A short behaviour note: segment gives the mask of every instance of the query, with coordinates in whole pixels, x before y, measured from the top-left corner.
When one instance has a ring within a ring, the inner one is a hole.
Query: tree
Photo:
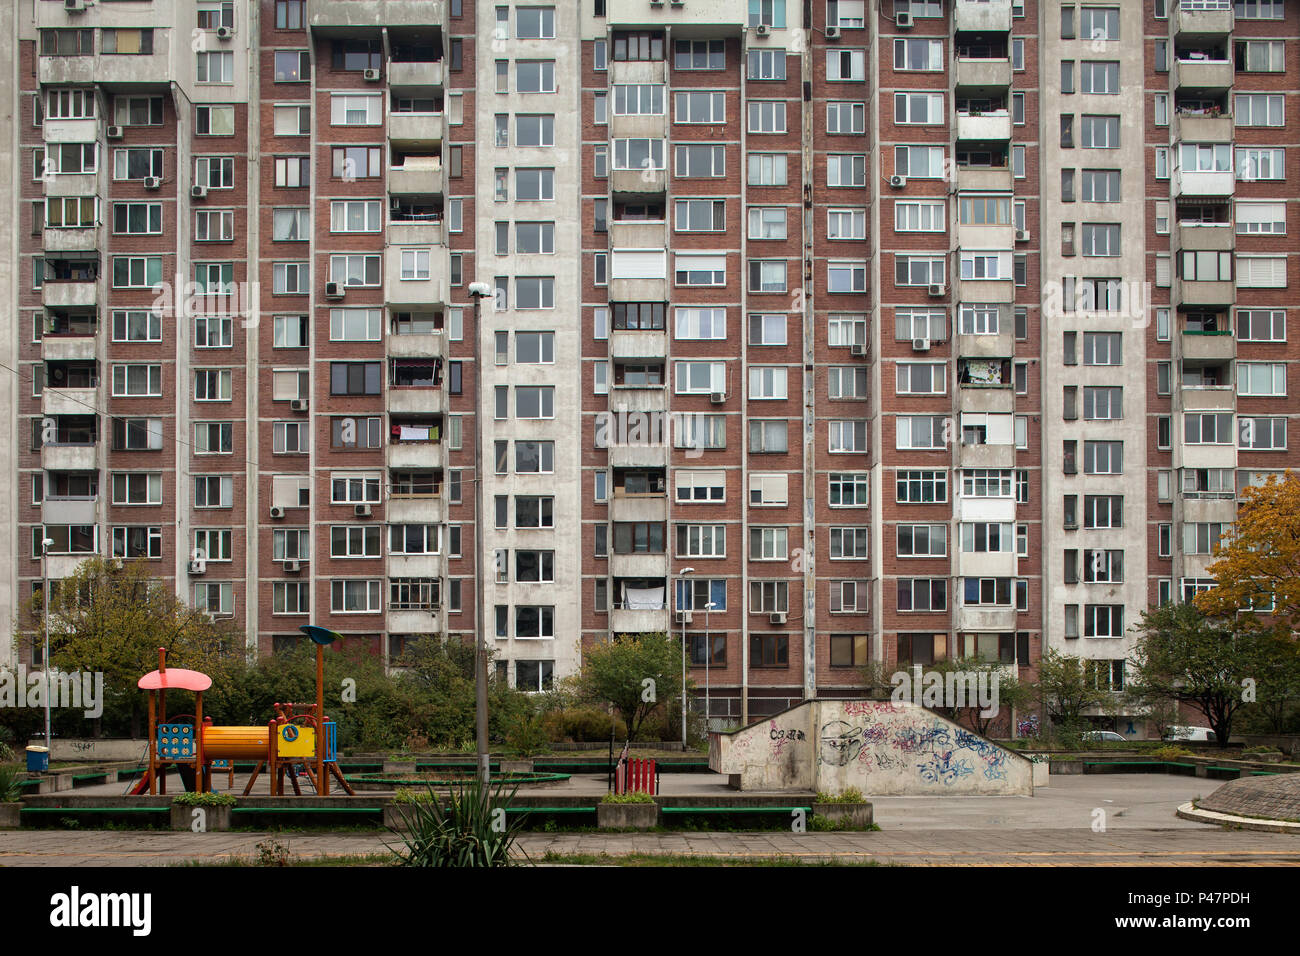
[[[232,666],[243,666],[244,637],[233,621],[213,621],[206,613],[184,603],[166,583],[151,576],[147,561],[132,560],[121,563],[96,556],[81,563],[74,573],[50,589],[50,662],[62,671],[103,672],[106,700],[116,700],[130,711],[132,733],[138,735],[145,697],[136,685],[139,678],[158,667],[158,648],[167,648],[167,665],[202,671],[217,679]],[[27,620],[29,630],[40,626],[43,596],[39,592],[27,602],[20,620]]]
[[[962,723],[984,736],[989,736],[1005,720],[1009,737],[1012,710],[1025,708],[1034,699],[1031,686],[1020,682],[1007,664],[975,656],[942,660],[931,665],[922,665],[922,688],[934,673],[942,685],[947,688],[947,675],[951,673],[969,695],[978,687],[996,688],[996,709],[992,714],[984,715],[982,706],[975,702],[959,707],[945,698],[930,709],[955,722]],[[861,669],[860,674],[870,697],[891,697],[899,679],[895,676],[901,672],[907,679],[907,685],[914,697],[916,688],[913,669],[902,667],[889,670],[884,665],[872,663]],[[914,703],[923,704],[925,700],[917,699]],[[968,681],[973,677],[975,681],[973,685]]]
[[[1130,681],[1134,694],[1147,701],[1167,700],[1185,704],[1202,714],[1217,735],[1220,746],[1227,746],[1235,714],[1250,702],[1247,689],[1269,678],[1269,668],[1295,650],[1293,643],[1274,629],[1258,627],[1238,618],[1210,618],[1192,603],[1153,607],[1143,613],[1131,662],[1133,666]]]
[[[681,670],[681,648],[679,642],[662,633],[617,635],[612,642],[593,645],[585,650],[582,668],[577,684],[583,696],[590,701],[611,704],[626,722],[629,739],[635,739],[643,722],[659,705],[675,699],[682,693]]]
[[[1104,704],[1107,699],[1107,691],[1100,689],[1089,670],[1087,661],[1077,656],[1061,654],[1054,650],[1050,650],[1041,658],[1038,679],[1034,686],[1040,704],[1054,722],[1072,730],[1080,725],[1084,710]]]
[[[1210,617],[1226,617],[1236,614],[1239,608],[1252,606],[1271,592],[1275,603],[1274,617],[1293,631],[1300,631],[1300,474],[1288,470],[1282,480],[1272,474],[1265,485],[1246,487],[1239,506],[1236,523],[1225,539],[1208,571],[1216,580],[1216,588],[1196,594],[1195,605]]]

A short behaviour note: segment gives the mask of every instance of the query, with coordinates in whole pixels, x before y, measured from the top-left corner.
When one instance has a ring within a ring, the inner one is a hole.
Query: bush
[[[196,807],[209,807],[232,806],[236,805],[237,799],[233,794],[225,793],[208,793],[186,792],[175,796],[172,801],[174,805]]]
[[[611,792],[606,794],[601,801],[602,803],[613,804],[650,804],[655,803],[655,799],[651,794],[639,792],[632,792],[620,794],[615,794]]]
[[[541,728],[549,741],[586,742],[601,742],[610,740],[612,722],[615,740],[626,740],[627,728],[625,723],[620,717],[613,717],[595,708],[573,708],[546,712],[541,715]]]
[[[838,794],[832,794],[819,790],[816,797],[816,803],[833,804],[861,804],[867,802],[865,797],[859,789],[850,786]]]
[[[509,852],[523,823],[518,817],[511,822],[505,812],[516,791],[503,798],[500,784],[493,790],[486,789],[476,777],[472,783],[452,788],[444,806],[430,788],[428,799],[397,806],[404,828],[393,831],[403,840],[404,850],[390,845],[388,849],[396,856],[399,865],[418,867],[502,867],[513,865]]]
[[[506,734],[505,742],[511,752],[522,757],[531,757],[545,750],[549,740],[540,716],[528,714],[522,714],[516,717]]]
[[[1174,745],[1167,745],[1154,749],[1151,755],[1160,760],[1173,760],[1184,757],[1193,756],[1193,752],[1185,748]]]
[[[1281,748],[1265,745],[1258,745],[1249,747],[1243,749],[1242,754],[1271,754],[1282,753]]]
[[[17,763],[0,763],[0,802],[16,802],[20,799],[22,792],[21,782],[22,766]]]

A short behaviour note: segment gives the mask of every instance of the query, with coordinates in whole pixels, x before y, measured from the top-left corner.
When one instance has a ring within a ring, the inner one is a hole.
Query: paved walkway
[[[740,860],[783,855],[813,862],[820,860],[930,865],[1300,865],[1300,836],[1227,830],[1175,818],[1176,806],[1213,789],[1217,782],[1175,776],[1126,774],[1054,777],[1050,788],[1040,789],[1034,797],[881,797],[873,800],[879,833],[524,833],[518,846],[536,861],[548,851],[565,854],[683,854],[732,857]],[[17,830],[0,832],[0,866],[155,866],[196,861],[216,862],[234,857],[254,858],[265,833],[190,833],[186,832]],[[388,833],[292,833],[279,836],[297,858],[345,856],[383,852]],[[695,778],[690,786],[701,785],[709,778]],[[1104,821],[1104,833],[1092,828]]]

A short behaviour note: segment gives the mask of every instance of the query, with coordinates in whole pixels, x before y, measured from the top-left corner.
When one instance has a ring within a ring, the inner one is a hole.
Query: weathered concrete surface
[[[797,789],[840,793],[853,786],[867,795],[920,795],[943,794],[982,795],[1033,794],[1033,762],[915,704],[889,701],[823,699],[808,701],[736,732],[710,735],[710,769],[729,775],[739,789]]]
[[[626,804],[598,803],[597,808],[597,826],[602,829],[610,828],[621,829],[633,828],[640,829],[649,829],[659,824],[659,804]]]
[[[1249,777],[1227,782],[1197,803],[1199,809],[1225,814],[1291,822],[1300,821],[1300,775],[1288,775]]]

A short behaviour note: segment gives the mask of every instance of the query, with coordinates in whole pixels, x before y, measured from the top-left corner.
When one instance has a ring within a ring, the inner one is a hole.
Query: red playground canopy
[[[192,691],[203,691],[209,689],[213,682],[209,676],[197,671],[179,668],[168,668],[164,671],[154,670],[138,680],[138,688],[150,691],[155,690],[178,689]]]

